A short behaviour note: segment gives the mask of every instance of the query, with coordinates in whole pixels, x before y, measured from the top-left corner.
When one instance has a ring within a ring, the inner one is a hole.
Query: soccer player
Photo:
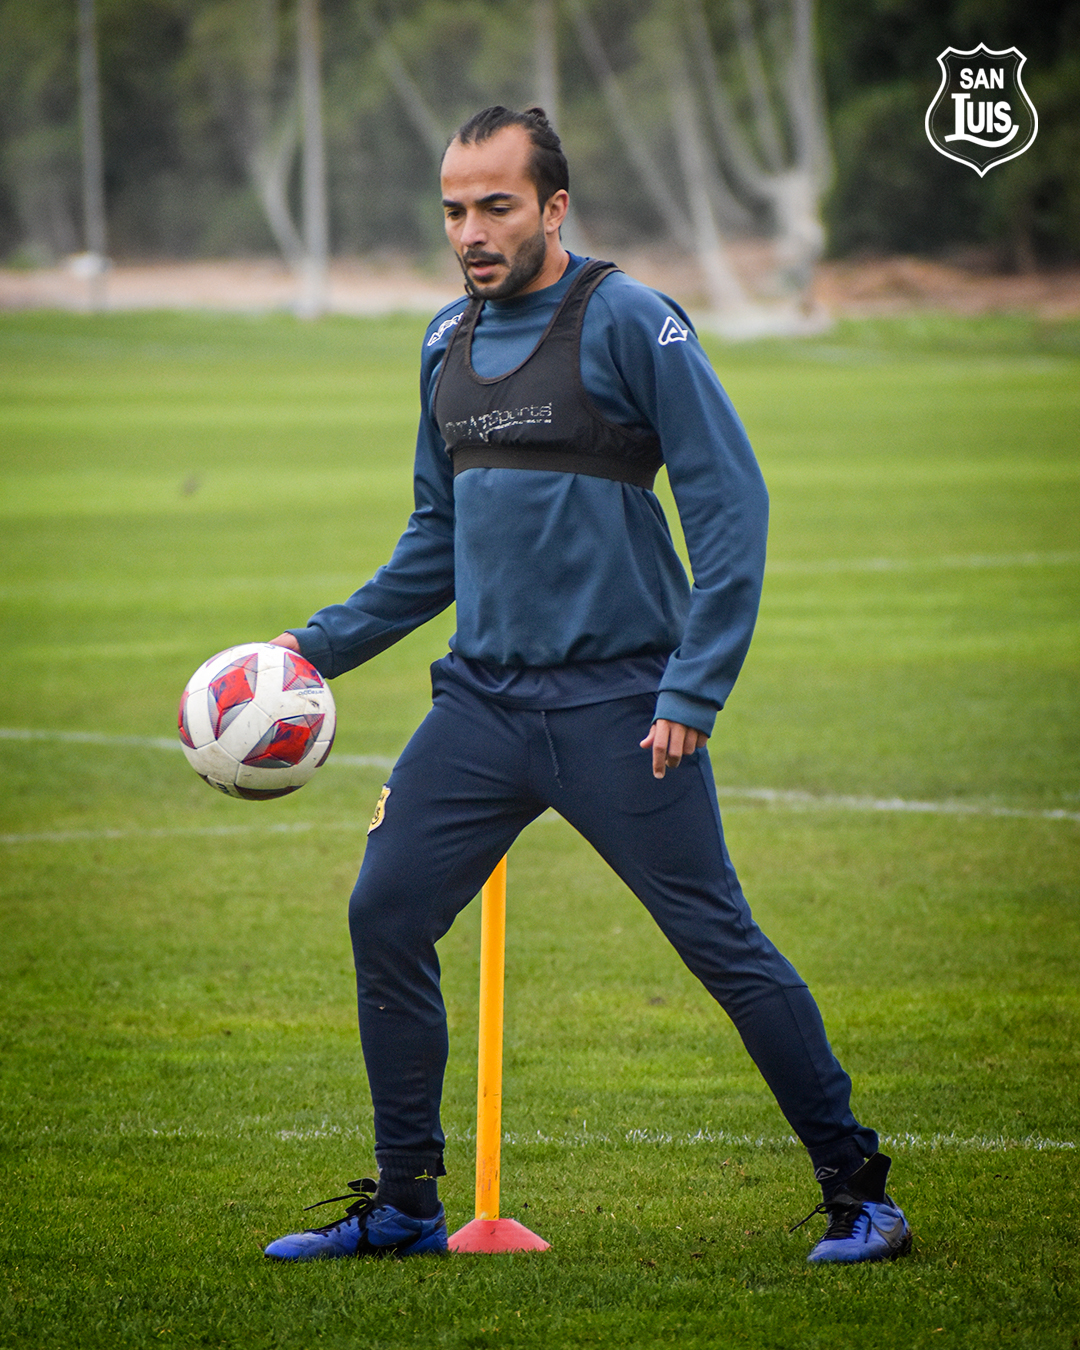
[[[706,743],[742,665],[756,619],[765,559],[767,494],[746,435],[682,308],[610,265],[568,254],[559,238],[568,203],[568,170],[560,143],[542,111],[492,107],[468,119],[448,145],[440,172],[446,235],[463,271],[467,295],[438,312],[423,339],[414,511],[390,561],[353,595],[277,638],[332,678],[366,661],[456,601],[458,626],[447,655],[432,665],[433,707],[406,747],[379,798],[350,910],[362,1045],[373,1102],[378,1183],[353,1181],[344,1218],[270,1243],[266,1256],[287,1260],[443,1251],[447,1233],[436,1181],[444,1173],[440,1102],[448,1044],[436,945],[523,828],[551,807],[588,839],[648,909],[684,961],[728,1014],[812,1163],[829,1223],[811,1261],[866,1261],[899,1255],[911,1245],[907,1220],[884,1192],[889,1160],[850,1110],[850,1081],[830,1048],[817,1006],[800,976],[754,923],[726,849]],[[665,466],[691,558],[693,586],[686,579],[652,485]]]

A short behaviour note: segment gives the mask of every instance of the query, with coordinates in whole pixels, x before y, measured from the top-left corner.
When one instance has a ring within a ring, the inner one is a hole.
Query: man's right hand
[[[298,641],[292,633],[283,633],[271,641],[270,645],[278,645],[286,648],[300,655],[300,649]]]
[[[651,749],[653,776],[658,779],[664,779],[667,768],[677,768],[683,759],[705,745],[708,739],[707,735],[698,729],[664,719],[657,719],[652,725],[649,733],[639,746],[644,749]]]

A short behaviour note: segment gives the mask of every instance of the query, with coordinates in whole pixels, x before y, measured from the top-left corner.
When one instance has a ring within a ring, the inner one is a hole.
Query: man
[[[446,233],[463,271],[468,296],[439,311],[424,337],[414,513],[390,561],[355,595],[278,638],[331,678],[367,660],[456,600],[458,627],[448,655],[433,665],[433,708],[405,749],[380,797],[350,909],[362,1043],[374,1107],[378,1184],[355,1182],[344,1219],[270,1243],[266,1255],[287,1260],[444,1251],[447,1233],[436,1181],[444,1173],[439,1108],[448,1043],[435,945],[523,828],[550,806],[575,825],[646,905],[681,956],[730,1016],[814,1165],[830,1224],[811,1261],[862,1261],[897,1255],[911,1244],[906,1220],[884,1191],[889,1162],[850,1111],[850,1081],[830,1049],[816,1005],[799,975],[755,925],[726,851],[705,744],[742,664],[754,626],[764,567],[767,495],[745,434],[681,308],[608,265],[568,255],[559,238],[568,203],[566,160],[542,109],[517,114],[496,106],[473,116],[445,152],[441,174]],[[660,464],[666,465],[695,573],[691,591],[651,486]]]

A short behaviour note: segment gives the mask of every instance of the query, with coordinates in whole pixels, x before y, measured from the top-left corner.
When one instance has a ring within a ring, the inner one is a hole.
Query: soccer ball
[[[331,749],[337,721],[332,693],[315,668],[302,657],[284,647],[262,642],[235,646],[212,657],[195,671],[181,697],[178,716],[179,736],[188,761],[205,782],[227,795],[259,801],[287,795],[305,784],[326,759]]]

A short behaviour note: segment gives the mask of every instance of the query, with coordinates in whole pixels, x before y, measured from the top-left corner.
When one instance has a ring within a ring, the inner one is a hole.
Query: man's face
[[[532,144],[522,127],[506,127],[483,142],[466,145],[453,141],[443,159],[441,178],[446,234],[464,273],[467,291],[482,299],[502,299],[552,284],[562,272],[562,252],[557,230],[565,213],[566,193],[556,192],[541,211],[535,185],[528,172]]]

